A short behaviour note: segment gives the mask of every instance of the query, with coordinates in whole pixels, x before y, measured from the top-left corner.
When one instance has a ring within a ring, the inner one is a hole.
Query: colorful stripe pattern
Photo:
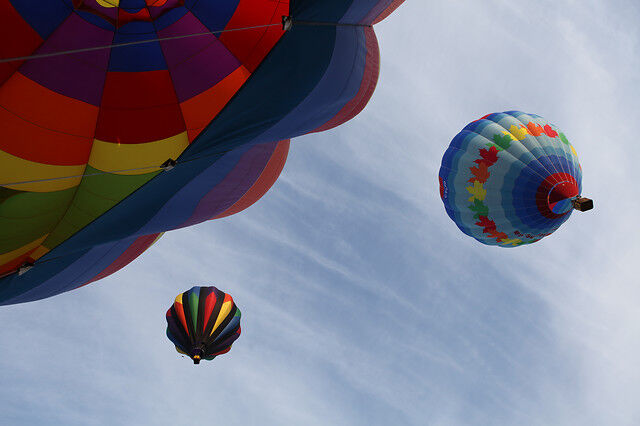
[[[118,47],[0,64],[0,278],[0,305],[36,300],[74,289],[116,270],[144,246],[138,239],[229,214],[249,205],[273,183],[275,164],[282,164],[284,139],[337,126],[359,113],[372,95],[378,75],[379,55],[375,34],[369,25],[399,5],[394,0],[298,0],[290,12],[288,1],[256,0],[152,0],[95,0],[47,2],[28,0],[0,0],[0,30],[9,32],[0,45],[0,58],[19,57],[161,38],[279,23],[283,15],[293,14],[295,20],[360,24],[364,27],[296,26],[285,34],[279,25]],[[162,173],[158,166],[169,158],[178,159],[178,167]],[[23,276],[14,273],[25,261],[36,266]]]
[[[448,214],[463,232],[485,244],[503,247],[514,247],[535,242],[557,230],[569,217],[573,209],[572,201],[580,195],[582,172],[575,149],[559,129],[539,116],[516,111],[488,115],[466,126],[452,141],[443,158],[439,176],[441,196]]]
[[[174,303],[166,313],[167,325],[166,335],[174,344],[177,351],[190,357],[198,364],[201,359],[212,360],[217,356],[228,352],[235,341],[241,334],[240,322],[241,312],[236,306],[231,296],[219,290],[215,287],[195,287],[177,296]]]

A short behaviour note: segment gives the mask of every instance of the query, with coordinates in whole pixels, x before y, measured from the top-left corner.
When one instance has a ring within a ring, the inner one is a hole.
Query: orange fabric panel
[[[249,71],[245,67],[240,67],[234,71],[213,87],[188,100],[180,104],[185,122],[188,130],[190,142],[194,140],[203,128],[207,126],[224,107],[246,81],[250,75]]]
[[[288,154],[290,144],[290,140],[285,140],[278,143],[272,155],[260,176],[252,186],[239,200],[226,210],[213,218],[215,219],[226,217],[237,213],[246,209],[258,201],[275,183],[285,165]]]

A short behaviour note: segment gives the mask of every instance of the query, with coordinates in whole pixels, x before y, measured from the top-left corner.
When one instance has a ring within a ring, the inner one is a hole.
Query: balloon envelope
[[[450,217],[464,233],[485,244],[503,247],[515,247],[535,242],[557,230],[571,215],[574,201],[581,193],[582,170],[575,150],[566,137],[557,127],[539,116],[516,111],[491,114],[469,124],[452,141],[443,158],[439,176],[441,198]]]
[[[379,50],[371,25],[386,16],[402,2],[391,0],[298,0],[294,3],[269,0],[118,0],[114,1],[92,0],[64,1],[0,0],[0,25],[11,37],[0,41],[0,151],[0,305],[37,300],[68,291],[111,274],[136,257],[163,232],[235,213],[258,199],[272,185],[283,166],[289,138],[334,127],[360,113],[372,94],[378,77]],[[286,33],[281,26],[282,17],[289,15],[299,22],[320,21],[331,25],[295,25]],[[178,160],[173,169],[159,167],[169,160]]]
[[[241,314],[230,295],[226,294],[215,287],[195,287],[177,296],[174,303],[166,313],[167,325],[166,335],[175,345],[178,352],[186,355],[193,359],[195,363],[199,363],[201,359],[210,360],[229,351],[232,345],[241,333],[240,322]]]

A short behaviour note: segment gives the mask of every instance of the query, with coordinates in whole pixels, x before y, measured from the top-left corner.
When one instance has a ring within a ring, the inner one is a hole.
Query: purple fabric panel
[[[392,0],[380,0],[374,5],[375,0],[355,0],[345,14],[340,20],[340,22],[347,23],[357,23],[367,25],[371,24],[380,14],[386,10],[389,5],[394,1]]]
[[[390,7],[394,0],[380,0],[378,4],[359,22],[362,24],[370,24],[376,20],[378,16],[384,12],[389,7]]]
[[[40,84],[63,95],[87,102],[98,107],[100,103],[108,64],[110,49],[102,49],[95,51],[69,54],[47,58],[29,60],[20,68],[20,72]],[[113,38],[113,32],[102,29],[85,21],[76,14],[71,14],[69,18],[61,24],[34,54],[41,54],[99,46],[110,45]]]
[[[161,46],[165,56],[179,101],[182,102],[214,86],[240,66],[239,62],[214,35],[205,35],[184,39],[162,41]],[[188,34],[201,33],[209,31],[192,13],[188,13],[174,24],[159,32],[159,37],[170,37]]]
[[[135,233],[139,236],[180,228],[193,214],[201,200],[231,172],[250,148],[246,147],[240,147],[225,154],[178,190],[146,224]]]
[[[270,159],[278,142],[256,145],[243,155],[240,161],[226,177],[208,193],[204,196],[197,206],[193,214],[187,221],[180,225],[181,228],[203,222],[212,218],[218,214],[226,210],[234,204],[246,193],[259,178]]]

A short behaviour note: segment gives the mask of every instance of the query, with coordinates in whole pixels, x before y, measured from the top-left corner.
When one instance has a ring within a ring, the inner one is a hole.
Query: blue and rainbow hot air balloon
[[[373,94],[379,73],[379,49],[372,25],[388,16],[403,0],[112,0],[0,0],[0,27],[5,35],[0,42],[0,305],[26,302],[50,297],[100,279],[120,269],[149,247],[162,232],[233,214],[252,204],[273,185],[286,159],[290,138],[339,126],[360,112]]]
[[[241,313],[235,304],[232,297],[214,287],[192,287],[191,289],[177,296],[173,304],[166,313],[167,326],[166,335],[173,342],[178,352],[187,355],[197,364],[203,359],[212,360],[217,356],[228,352],[235,341],[241,334],[241,329],[240,325]]]
[[[569,217],[573,209],[584,211],[593,208],[593,202],[581,196],[582,170],[575,150],[566,137],[559,129],[539,116],[516,111],[490,114],[469,124],[453,139],[443,158],[439,176],[440,194],[448,214],[464,233],[485,244],[503,247],[514,247],[535,242],[557,230]]]

